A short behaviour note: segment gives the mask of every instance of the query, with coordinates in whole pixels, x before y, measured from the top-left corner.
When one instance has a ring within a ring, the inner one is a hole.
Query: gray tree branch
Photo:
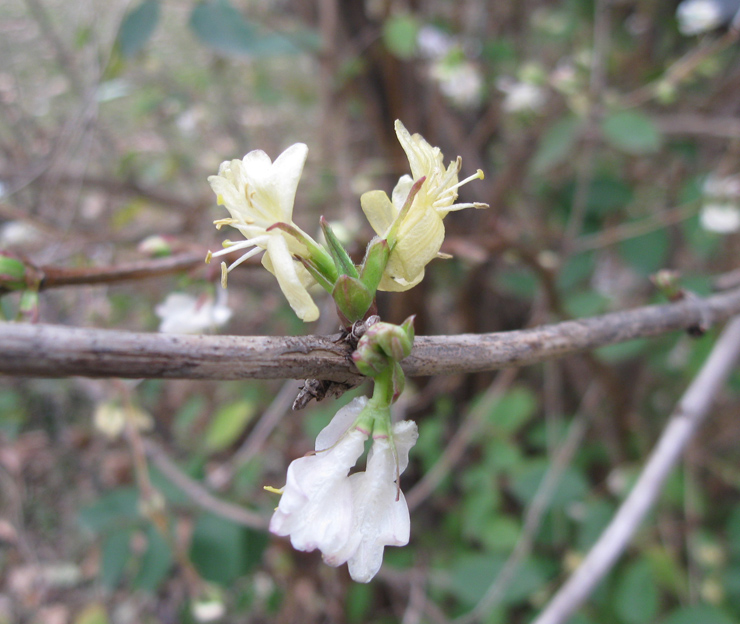
[[[138,378],[214,379],[229,380],[249,378],[313,378],[355,383],[361,379],[350,359],[349,347],[335,337],[313,336],[287,337],[199,336],[123,332],[111,330],[71,328],[65,326],[0,323],[0,374],[33,377],[61,377],[72,376]],[[402,362],[406,375],[415,376],[479,372],[527,365],[603,346],[699,326],[708,327],[740,313],[740,292],[739,288],[702,299],[693,296],[676,303],[641,308],[523,330],[496,333],[417,337],[412,354]]]

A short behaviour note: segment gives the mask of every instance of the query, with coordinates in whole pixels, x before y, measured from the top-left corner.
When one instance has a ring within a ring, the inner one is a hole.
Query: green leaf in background
[[[351,583],[348,589],[347,598],[345,601],[345,608],[348,624],[363,624],[368,621],[368,617],[371,611],[374,593],[372,585],[360,583]]]
[[[511,389],[495,404],[489,415],[489,420],[497,432],[504,435],[514,435],[534,414],[538,405],[537,398],[529,388],[522,386]]]
[[[172,552],[167,542],[158,530],[153,524],[149,524],[146,531],[147,543],[147,548],[141,560],[139,570],[134,582],[134,587],[150,592],[156,591],[160,584],[168,574],[173,562]]]
[[[248,22],[238,10],[227,0],[207,0],[196,4],[190,16],[189,26],[201,42],[213,50],[225,56],[240,56],[263,57],[300,53],[301,49],[286,36],[279,34],[265,34],[252,23]]]
[[[477,604],[481,600],[492,583],[501,571],[505,561],[505,557],[501,555],[468,555],[462,556],[452,564],[450,571],[452,592],[463,603],[471,606]],[[515,574],[504,599],[504,604],[514,604],[523,602],[544,584],[546,577],[540,565],[532,559],[526,559],[519,567]]]
[[[527,505],[531,504],[535,494],[550,465],[549,459],[535,459],[530,461],[515,474],[511,484],[512,491],[522,504]],[[583,475],[573,467],[569,467],[563,473],[554,493],[552,493],[550,506],[554,508],[562,508],[575,501],[583,499],[589,490],[588,485]]]
[[[268,540],[264,533],[251,530],[215,515],[206,513],[199,517],[194,527],[190,549],[190,558],[200,575],[206,580],[224,585],[228,585],[259,563]]]
[[[665,229],[660,229],[644,235],[624,240],[619,245],[619,252],[622,259],[629,264],[641,274],[646,277],[665,267],[668,259],[670,244],[668,233]]]
[[[382,35],[384,44],[392,54],[401,59],[407,60],[414,56],[416,49],[416,43],[419,25],[416,19],[410,15],[396,15],[390,17],[384,22]]]
[[[582,124],[580,119],[576,117],[568,117],[558,121],[543,134],[531,164],[531,173],[536,174],[542,174],[563,161],[570,155],[579,137]]]
[[[127,59],[136,55],[145,45],[149,40],[154,32],[158,23],[161,9],[159,0],[145,0],[127,13],[122,22],[117,39],[118,46],[122,57]]]
[[[204,441],[205,449],[209,452],[218,452],[232,445],[242,434],[254,415],[256,410],[255,404],[250,401],[242,400],[219,408],[216,413],[206,432]]]
[[[139,499],[138,490],[132,487],[118,489],[108,492],[91,505],[82,509],[79,514],[78,519],[81,525],[92,532],[99,533],[123,527],[129,526],[134,522],[141,520],[138,503]]]
[[[123,530],[112,533],[103,541],[100,564],[100,570],[101,580],[104,586],[109,589],[115,589],[121,581],[127,564],[130,558],[130,541],[134,530]]]
[[[697,606],[681,607],[675,610],[667,617],[659,622],[661,624],[733,624],[733,620],[717,608],[706,605],[695,605]]]
[[[630,564],[620,577],[617,584],[614,599],[615,612],[624,624],[646,624],[652,622],[657,614],[659,605],[659,597],[650,564],[645,559]]]
[[[657,127],[650,117],[638,111],[622,111],[606,116],[601,125],[602,131],[607,142],[615,148],[631,154],[644,154],[656,152],[661,148],[662,137]]]

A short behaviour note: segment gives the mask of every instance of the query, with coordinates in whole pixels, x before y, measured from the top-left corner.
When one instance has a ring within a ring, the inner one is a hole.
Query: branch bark
[[[344,382],[358,382],[361,378],[349,357],[349,348],[335,337],[313,336],[289,337],[201,336],[136,333],[109,330],[73,328],[60,326],[0,323],[0,374],[34,377],[64,377],[68,376],[146,378],[209,379],[233,380],[248,378],[313,378]],[[641,308],[529,329],[499,333],[417,337],[412,353],[402,364],[407,375],[418,376],[477,372],[528,365],[603,346],[697,326],[707,327],[740,313],[740,292],[740,288],[705,298],[691,297],[676,303]]]

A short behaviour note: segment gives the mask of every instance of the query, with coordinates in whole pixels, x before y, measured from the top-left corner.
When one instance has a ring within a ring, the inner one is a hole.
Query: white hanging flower
[[[309,256],[306,247],[293,237],[278,229],[267,231],[272,225],[282,222],[293,225],[292,214],[296,190],[309,149],[305,144],[297,143],[286,149],[273,163],[267,154],[261,150],[250,151],[242,160],[225,161],[221,164],[218,175],[207,178],[218,199],[218,203],[226,207],[232,217],[215,221],[217,229],[227,224],[237,229],[244,235],[246,240],[236,243],[225,241],[225,249],[209,255],[206,260],[242,249],[250,249],[229,266],[222,264],[222,284],[226,284],[226,274],[247,259],[264,251],[262,263],[276,278],[289,303],[299,317],[306,322],[315,320],[320,314],[307,289],[315,281],[299,261],[295,260],[294,256]]]
[[[352,523],[352,489],[348,477],[349,471],[363,452],[368,433],[352,426],[367,402],[367,397],[359,397],[338,411],[328,426],[322,430],[316,440],[316,453],[293,461],[288,468],[287,479],[279,504],[270,522],[269,529],[273,534],[290,537],[293,547],[302,551],[312,551],[318,548],[326,559],[333,560],[334,553],[348,542]]]
[[[483,208],[487,204],[475,203],[456,203],[458,188],[471,180],[484,178],[482,170],[458,183],[461,160],[460,156],[444,168],[442,151],[437,147],[433,147],[419,134],[410,135],[402,123],[397,119],[395,126],[397,137],[409,160],[412,176],[403,175],[392,192],[392,201],[384,191],[370,191],[361,196],[362,209],[376,233],[385,239],[393,227],[397,225],[397,239],[378,289],[388,291],[405,291],[419,283],[424,275],[425,266],[438,255],[445,233],[443,219],[451,211],[472,207]],[[396,221],[414,183],[422,177],[426,178],[408,211],[400,223]]]
[[[417,425],[411,421],[403,421],[394,425],[392,442],[388,437],[375,437],[368,459],[366,471],[354,474],[349,478],[353,493],[353,523],[349,541],[344,549],[335,555],[336,565],[342,563],[346,558],[350,575],[357,582],[369,582],[377,573],[381,566],[385,546],[403,546],[409,543],[410,529],[410,518],[407,503],[396,480],[407,466],[409,451],[418,438]]]
[[[197,298],[184,293],[172,293],[160,304],[155,309],[155,313],[161,320],[159,331],[163,333],[198,334],[215,329],[226,324],[233,314],[227,303],[226,293],[221,291],[215,300],[211,297],[205,297]]]
[[[362,396],[340,410],[316,439],[316,454],[294,460],[288,468],[287,482],[276,510],[270,522],[270,531],[281,536],[290,536],[293,547],[303,551],[320,550],[326,564],[337,566],[347,563],[351,577],[358,582],[369,582],[381,567],[385,545],[402,546],[409,542],[410,521],[408,507],[396,480],[407,466],[409,450],[415,443],[418,436],[416,424],[410,421],[399,422],[392,429],[393,437],[375,436],[368,458],[367,470],[347,476],[363,451],[369,433],[355,424],[368,401]]]

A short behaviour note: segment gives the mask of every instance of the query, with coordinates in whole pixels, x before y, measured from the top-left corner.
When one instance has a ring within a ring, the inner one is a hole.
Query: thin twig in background
[[[333,337],[312,336],[273,337],[166,335],[65,327],[61,326],[0,323],[0,373],[7,375],[56,378],[70,376],[139,378],[217,379],[226,380],[253,378],[325,379],[340,382],[356,382],[362,380],[349,357],[349,347]],[[412,354],[401,363],[407,376],[416,376],[478,372],[528,365],[604,346],[698,326],[706,328],[740,313],[740,288],[704,298],[690,297],[676,303],[646,307],[528,329],[500,333],[417,337]]]
[[[144,447],[147,455],[155,466],[175,485],[179,488],[197,505],[203,509],[242,525],[252,528],[263,530],[267,528],[268,519],[255,512],[250,511],[241,506],[223,501],[217,498],[212,494],[201,484],[183,473],[167,455],[164,450],[151,440],[144,440]]]
[[[679,402],[634,487],[609,524],[578,568],[558,591],[533,624],[564,624],[591,594],[624,551],[646,515],[660,494],[666,479],[679,460],[684,449],[707,414],[720,389],[740,354],[740,317],[736,317],[728,325],[716,343],[708,359]]]

